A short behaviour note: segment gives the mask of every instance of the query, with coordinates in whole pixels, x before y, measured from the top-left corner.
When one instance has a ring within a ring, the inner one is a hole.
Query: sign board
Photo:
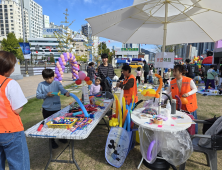
[[[55,35],[52,33],[57,32],[62,32],[62,29],[58,28],[43,28],[43,35]]]
[[[174,60],[175,54],[170,52],[159,52],[161,53],[157,53],[155,59],[155,68],[174,68]]]
[[[31,55],[29,54],[24,54],[24,59],[31,59]]]
[[[138,51],[138,48],[121,48],[121,51]]]
[[[23,54],[30,54],[31,52],[30,51],[30,47],[29,43],[22,43],[20,42],[19,44],[22,50]]]

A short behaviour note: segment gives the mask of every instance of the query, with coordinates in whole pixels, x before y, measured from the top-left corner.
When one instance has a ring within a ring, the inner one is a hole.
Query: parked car
[[[138,67],[142,68],[142,65],[137,63],[131,63],[128,65],[132,68],[138,68]]]

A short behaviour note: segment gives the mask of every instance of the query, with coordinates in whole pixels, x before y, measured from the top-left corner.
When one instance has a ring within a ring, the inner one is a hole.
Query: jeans
[[[192,114],[196,120],[197,118],[197,114],[196,110],[193,112],[191,112],[191,116]],[[195,124],[195,134],[199,133],[198,132],[198,124]]]
[[[214,88],[215,90],[215,84],[214,79],[207,79],[205,90],[207,90],[209,85],[210,82],[211,84],[213,89]]]
[[[147,83],[147,78],[148,72],[144,72],[144,83]]]
[[[30,164],[29,153],[25,136],[24,131],[19,131],[21,132],[9,133],[0,133],[0,170],[5,170],[5,162],[7,158],[7,160],[9,167],[10,170],[30,170]]]
[[[153,81],[153,77],[151,76],[149,76],[149,83],[151,83],[152,85]]]

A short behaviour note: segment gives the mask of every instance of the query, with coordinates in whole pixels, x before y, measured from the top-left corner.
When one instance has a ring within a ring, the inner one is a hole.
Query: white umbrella
[[[93,35],[107,38],[126,43],[133,43],[150,44],[163,45],[162,51],[165,52],[165,46],[168,45],[185,43],[204,42],[214,42],[220,40],[222,37],[222,0],[146,0],[135,0],[132,6],[108,13],[90,18],[85,19],[91,24]],[[161,74],[163,77],[163,68]],[[160,93],[160,101],[162,96]]]

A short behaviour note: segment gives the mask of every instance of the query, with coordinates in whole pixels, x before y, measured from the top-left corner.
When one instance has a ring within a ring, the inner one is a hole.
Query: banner
[[[30,51],[30,47],[29,43],[24,43],[20,42],[19,44],[22,50],[23,54],[30,54],[31,52]]]
[[[29,54],[24,54],[24,59],[31,59],[31,55]]]
[[[174,60],[175,54],[170,52],[159,52],[161,53],[157,53],[155,57],[155,68],[174,68]]]

